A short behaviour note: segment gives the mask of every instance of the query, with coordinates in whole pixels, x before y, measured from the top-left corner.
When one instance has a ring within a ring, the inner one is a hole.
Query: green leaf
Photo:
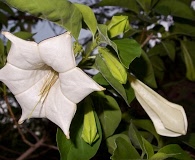
[[[150,9],[151,5],[151,0],[136,0],[145,12],[149,12],[149,11],[151,8]]]
[[[123,66],[118,60],[108,49],[101,47],[99,47],[98,50],[101,55],[106,63],[107,66],[109,70],[115,79],[119,81],[121,84],[125,84],[127,80],[127,74],[126,70]]]
[[[8,26],[8,22],[7,15],[5,15],[5,14],[0,12],[0,24],[2,24],[6,26],[7,27]]]
[[[122,0],[118,1],[108,0],[102,0],[99,4],[98,2],[98,6],[118,6],[122,7],[127,8],[132,11],[138,14],[139,12],[138,5],[137,7],[136,0]]]
[[[195,149],[195,133],[189,133],[191,134],[187,134],[182,140],[183,142],[194,149]]]
[[[93,80],[95,80],[98,84],[103,85],[109,85],[109,84],[106,80],[102,75],[101,73],[97,73],[94,77],[93,75]]]
[[[97,113],[99,117],[103,132],[104,138],[106,138],[112,135],[115,131],[119,124],[121,120],[121,112],[120,108],[117,103],[115,99],[113,97],[105,95],[103,92],[99,92],[98,91],[97,96],[93,97],[95,98],[95,103],[94,103]]]
[[[55,23],[63,27],[69,31],[71,32],[75,39],[77,39],[79,35],[81,29],[82,23],[81,24],[82,15],[78,8],[73,4],[70,2],[66,0],[51,0],[53,1],[47,0],[35,0],[31,1],[27,0],[5,0],[6,3],[19,10],[25,12],[27,12],[37,17],[39,17],[43,19],[46,19]]]
[[[147,155],[147,159],[149,159],[154,155],[154,151],[152,146],[146,139],[142,137],[143,146],[145,151]]]
[[[177,35],[177,34],[190,36],[195,37],[195,29],[193,25],[191,25],[183,23],[174,22],[174,24],[171,28],[170,26],[170,34],[168,34],[168,36],[173,35]]]
[[[97,30],[97,21],[95,16],[94,13],[90,7],[82,4],[75,3],[74,5],[79,9],[82,14],[84,22],[86,23],[88,27],[91,31],[93,35],[94,36]]]
[[[5,65],[6,61],[6,56],[4,52],[4,45],[2,40],[0,38],[0,68],[1,68]]]
[[[142,54],[140,58],[136,58],[131,64],[130,67],[138,78],[148,85],[154,88],[158,87],[157,86],[154,74],[154,72],[150,59],[149,59],[147,54],[142,50]]]
[[[85,106],[84,107],[84,118],[83,129],[81,137],[82,137],[84,141],[91,145],[99,138],[99,135],[97,130],[95,118],[91,100],[88,96],[87,98],[84,99]]]
[[[157,153],[153,155],[150,159],[151,160],[164,160],[169,158],[175,156],[175,154],[171,154],[161,153]]]
[[[15,14],[13,10],[7,5],[3,2],[0,2],[1,9],[4,9],[2,10],[11,15],[14,15]]]
[[[158,44],[157,44],[152,48],[148,51],[147,55],[150,57],[159,55],[160,56],[165,56],[166,54],[166,52],[162,44],[162,43]]]
[[[152,0],[151,5],[152,9],[160,0]]]
[[[99,38],[99,43],[104,43],[109,45],[114,49],[117,54],[118,52],[117,45],[112,41],[109,39],[107,31],[108,31],[108,29],[106,25],[102,24],[98,24]]]
[[[153,66],[153,68],[157,69],[159,71],[163,72],[165,69],[164,63],[160,57],[158,56],[154,56],[150,57],[150,60]]]
[[[70,128],[70,135],[71,139],[66,139],[66,137],[60,129],[58,129],[57,134],[57,142],[61,156],[61,160],[78,160],[82,159],[85,160],[92,158],[96,153],[100,145],[102,137],[101,131],[101,127],[98,119],[96,114],[95,113],[95,118],[99,135],[100,137],[97,141],[92,144],[94,145],[90,145],[84,141],[81,137],[82,132],[83,128],[84,110],[85,104],[81,103],[80,103],[78,107],[78,109],[72,122]]]
[[[195,81],[195,56],[194,52],[195,48],[195,42],[189,41],[180,41],[181,43],[181,47],[184,59],[184,60],[186,67],[186,76],[189,80],[194,81]]]
[[[193,9],[189,6],[181,1],[177,0],[162,0],[160,1],[159,1],[155,7],[154,11],[155,11],[160,14],[162,14],[166,16],[171,15],[177,17],[193,20],[195,20],[195,15]]]
[[[169,40],[164,40],[166,41],[163,41],[159,44],[155,45],[154,47],[150,49],[148,53],[147,53],[149,57],[158,55],[163,56],[164,56],[168,55],[171,60],[174,61],[175,57],[175,44],[174,42]]]
[[[174,41],[164,41],[166,42],[161,42],[166,52],[172,61],[174,61],[175,57],[175,46],[173,42]]]
[[[147,67],[146,74],[144,78],[143,76],[143,81],[150,86],[154,88],[158,87],[157,86],[154,74],[154,71],[150,60],[147,54],[142,50],[142,56],[146,63]]]
[[[108,152],[112,155],[114,151],[117,147],[117,146],[115,142],[115,140],[119,137],[120,137],[127,141],[128,142],[129,141],[131,143],[128,136],[126,134],[122,133],[118,134],[115,134],[111,136],[106,139],[106,143],[108,148]]]
[[[97,68],[100,72],[102,75],[115,90],[121,95],[127,104],[128,105],[129,105],[128,102],[125,90],[123,86],[113,77],[106,64],[103,59],[100,55],[99,53],[96,57],[96,59],[95,63]]]
[[[192,160],[192,159],[189,154],[186,153],[179,145],[175,144],[172,144],[168,145],[160,149],[155,155],[151,157],[151,159],[155,159],[154,160],[158,158],[158,159],[160,158],[161,159],[165,159],[169,157],[172,157],[179,160]]]
[[[132,39],[128,39],[126,38],[121,40],[117,40],[111,41],[108,36],[107,31],[107,26],[105,25],[98,24],[98,28],[99,32],[100,43],[105,43],[109,45],[114,49],[118,56],[120,60],[126,68],[128,68],[130,63],[137,57],[139,57],[141,54],[141,47],[136,41]]]
[[[14,33],[14,35],[22,39],[27,40],[33,37],[34,34],[27,32],[26,32],[20,31],[22,32],[18,32]],[[11,46],[11,42],[8,40],[6,47],[7,47],[7,52],[9,52]]]
[[[123,64],[126,68],[129,68],[130,63],[137,57],[140,57],[142,51],[141,48],[140,44],[138,44],[135,40],[131,39],[130,39],[124,38],[126,39],[115,40],[113,41],[117,46],[119,52],[118,53],[120,59]]]
[[[154,155],[154,151],[152,145],[143,137],[142,136],[135,126],[134,125],[132,121],[129,128],[129,133],[128,131],[130,139],[134,145],[136,147],[140,148],[142,151],[142,155],[146,154],[148,159]]]
[[[129,22],[128,20],[128,16],[113,16],[109,24],[108,25],[108,31],[111,38],[112,38],[123,33],[127,32],[130,28]]]
[[[162,147],[162,140],[161,136],[157,133],[151,120],[144,120],[146,119],[142,120],[141,119],[139,120],[132,120],[133,124],[137,127],[145,130],[151,133],[156,139],[158,143],[158,147]]]
[[[129,137],[131,141],[134,145],[134,146],[139,148],[143,151],[145,151],[143,143],[141,134],[140,134],[132,122],[131,123],[129,127],[129,132],[128,130]]]
[[[0,54],[1,56],[4,55],[4,45],[2,40],[0,38]]]
[[[189,7],[191,4],[192,0],[179,0],[182,1],[184,3],[186,3]]]
[[[130,104],[135,97],[134,91],[130,84],[131,83],[127,83],[124,85],[127,97],[129,104]]]
[[[155,76],[159,79],[162,80],[163,80],[165,69],[166,71],[163,60],[158,56],[153,56],[149,58],[151,59],[150,60],[152,64],[154,71]]]
[[[119,137],[115,139],[116,149],[114,151],[112,156],[111,157],[112,160],[117,160],[121,159],[119,160],[125,159],[123,160],[128,159],[141,159],[141,158],[137,151],[132,145],[130,141],[128,141],[125,139],[121,137]]]

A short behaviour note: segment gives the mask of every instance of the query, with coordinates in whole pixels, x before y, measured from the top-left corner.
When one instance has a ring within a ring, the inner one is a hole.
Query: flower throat
[[[28,117],[28,120],[32,115],[32,114],[39,103],[42,101],[42,105],[43,105],[48,95],[51,88],[55,83],[57,80],[59,76],[58,72],[57,72],[51,68],[51,69],[48,74],[46,79],[45,80],[45,81],[40,91],[40,95],[39,93],[40,98],[36,105],[34,106]]]

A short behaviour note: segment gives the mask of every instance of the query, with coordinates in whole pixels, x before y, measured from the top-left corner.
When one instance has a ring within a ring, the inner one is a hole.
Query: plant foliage
[[[195,148],[194,143],[194,126],[193,115],[195,104],[194,98],[195,80],[195,31],[194,27],[195,17],[195,12],[191,6],[192,0],[103,0],[90,6],[78,3],[73,3],[67,0],[35,0],[31,1],[23,0],[0,0],[0,29],[9,30],[17,36],[26,40],[33,40],[33,34],[29,30],[33,26],[42,19],[52,22],[66,30],[71,32],[75,40],[75,45],[74,49],[75,55],[78,60],[78,66],[91,74],[94,80],[107,89],[103,92],[96,92],[91,94],[78,104],[78,109],[74,118],[71,124],[70,133],[70,139],[67,139],[61,130],[57,129],[56,141],[60,154],[61,160],[74,160],[101,159],[109,158],[113,160],[128,159],[166,159],[191,160],[195,155],[193,152]],[[163,96],[176,103],[183,105],[191,125],[188,130],[188,134],[182,137],[174,138],[161,137],[156,131],[150,119],[142,109],[135,99],[134,91],[131,87],[129,79],[129,74],[133,75],[160,93],[164,93]],[[15,123],[20,114],[20,110],[16,101],[5,85],[1,84],[1,105],[8,105],[12,117],[7,116],[8,111],[1,107],[0,117],[1,119],[0,125],[1,131],[0,141],[2,145],[7,145],[8,140],[11,144],[7,147],[11,150],[17,150],[17,152],[6,152],[0,151],[0,157],[17,158],[29,148],[25,144],[21,144],[19,141],[27,139],[36,145],[42,137],[49,137],[48,142],[45,140],[43,146],[48,143],[48,148],[52,148],[50,144],[55,145],[55,127],[50,130],[50,125],[55,126],[47,121],[33,121],[32,126],[26,121],[26,127],[21,128]],[[10,43],[0,39],[0,64],[2,68],[6,62],[7,54],[10,48]],[[91,37],[86,38],[82,44],[79,38],[82,28],[90,31]],[[46,157],[40,155],[41,158],[46,158],[54,156],[48,152]],[[8,27],[10,20],[15,21],[14,26]],[[7,137],[3,134],[4,129],[9,132]],[[40,147],[35,152],[37,155],[39,150],[44,150]],[[96,72],[91,73],[89,69],[95,69]],[[59,156],[58,150],[52,153]],[[10,125],[19,127],[18,131]],[[27,137],[17,139],[20,135]],[[39,132],[39,136],[36,136],[35,132]],[[31,155],[27,155],[32,159]],[[24,27],[27,26],[28,30]]]

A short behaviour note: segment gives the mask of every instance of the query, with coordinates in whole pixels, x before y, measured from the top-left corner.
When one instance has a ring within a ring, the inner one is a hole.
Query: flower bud
[[[83,125],[83,129],[81,137],[82,137],[84,141],[91,145],[94,142],[99,138],[99,135],[97,129],[95,118],[94,112],[92,108],[91,103],[89,100],[90,99],[85,99],[86,104],[85,107],[84,121]]]
[[[127,32],[130,28],[128,17],[129,16],[113,16],[109,24],[108,25],[108,31],[111,38],[121,34]]]
[[[127,73],[125,69],[121,63],[120,63],[116,57],[109,52],[110,51],[104,48],[99,48],[99,51],[103,57],[106,63],[106,64],[114,78],[118,80],[121,84],[125,84],[127,80]]]
[[[140,81],[132,76],[130,76],[130,82],[133,89],[134,89],[135,95],[137,99],[151,119],[153,123],[158,134],[161,135],[171,137],[176,137],[181,135],[185,135],[187,131],[187,126],[188,124],[185,112],[182,106],[170,102],[155,92],[150,88]]]

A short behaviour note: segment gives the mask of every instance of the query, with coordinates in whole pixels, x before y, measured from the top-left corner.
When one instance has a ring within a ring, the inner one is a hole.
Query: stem
[[[36,144],[32,146],[27,150],[26,149],[26,153],[25,151],[21,156],[16,159],[17,160],[23,160],[27,157],[38,148],[44,143],[45,139],[44,136],[43,138],[39,140]]]
[[[79,64],[80,65],[84,63],[89,57],[91,54],[91,53],[98,45],[96,42],[96,40],[93,40],[92,45],[91,43],[90,47],[86,53],[84,57]]]
[[[19,134],[20,134],[23,141],[25,143],[30,146],[33,146],[33,144],[27,140],[23,133],[22,132],[18,123],[12,110],[7,97],[6,87],[7,86],[3,85],[3,94],[5,95],[3,95],[5,103],[6,103],[7,107],[12,119],[13,119],[14,123],[17,127]]]
[[[148,36],[147,37],[141,45],[141,48],[143,48],[153,36],[153,33],[152,33]]]
[[[139,43],[143,43],[142,42],[144,39],[146,33],[146,29],[144,28],[143,28],[140,38]]]

